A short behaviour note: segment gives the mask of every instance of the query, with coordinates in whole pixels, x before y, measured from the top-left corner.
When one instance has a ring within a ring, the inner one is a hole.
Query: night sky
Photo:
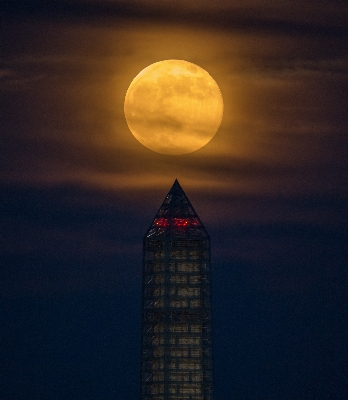
[[[0,2],[1,37],[0,86],[0,182],[1,349],[0,399],[5,400],[135,400],[139,394],[142,239],[176,177],[208,231],[212,240],[214,357],[216,400],[335,400],[348,398],[347,276],[348,112],[348,8],[344,0],[277,0],[122,0],[18,1]],[[133,78],[149,64],[166,59],[182,59],[200,65],[218,82],[224,101],[224,115],[220,129],[210,143],[194,153],[178,156],[158,154],[142,146],[131,134],[124,117],[123,105],[126,91]]]

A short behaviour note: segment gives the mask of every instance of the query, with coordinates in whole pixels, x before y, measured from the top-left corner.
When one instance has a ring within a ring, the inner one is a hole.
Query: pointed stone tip
[[[175,190],[175,191],[179,190],[181,191],[183,190],[178,180],[176,178],[172,186],[171,191]]]
[[[145,236],[147,238],[154,236],[163,237],[161,236],[186,237],[190,237],[205,238],[209,237],[204,227],[182,188],[176,178],[172,186],[164,200]]]

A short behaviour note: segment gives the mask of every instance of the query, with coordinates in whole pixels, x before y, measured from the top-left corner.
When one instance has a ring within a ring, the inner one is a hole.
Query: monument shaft
[[[143,251],[142,346],[141,375],[141,400],[213,400],[212,362],[211,308],[210,239],[205,229],[178,182],[175,181],[144,238]]]

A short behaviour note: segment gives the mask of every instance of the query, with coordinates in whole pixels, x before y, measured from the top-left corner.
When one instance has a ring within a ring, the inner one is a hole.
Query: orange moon
[[[177,155],[191,153],[205,146],[215,135],[220,125],[223,114],[223,100],[219,87],[213,78],[202,68],[192,63],[182,60],[164,60],[150,65],[144,69],[133,79],[126,93],[124,108],[125,115],[128,126],[135,138],[142,144],[153,151],[164,154]]]

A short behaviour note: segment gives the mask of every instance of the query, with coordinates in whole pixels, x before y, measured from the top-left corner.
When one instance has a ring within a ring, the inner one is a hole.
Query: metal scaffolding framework
[[[176,180],[164,201],[144,238],[143,247],[142,346],[141,375],[141,400],[213,400],[212,353],[211,311],[210,248],[210,239],[205,229],[177,180]]]

